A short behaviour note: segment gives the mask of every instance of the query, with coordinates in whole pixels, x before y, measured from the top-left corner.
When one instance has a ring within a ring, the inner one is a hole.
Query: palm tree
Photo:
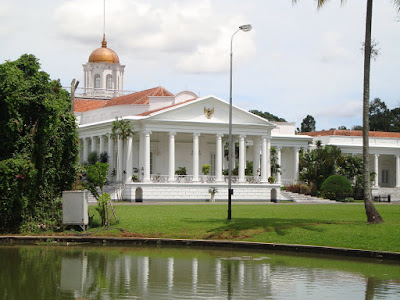
[[[384,221],[375,208],[372,201],[371,188],[370,174],[369,151],[369,116],[370,82],[370,72],[371,50],[372,50],[371,43],[372,12],[373,0],[367,0],[366,23],[364,50],[364,69],[363,92],[363,150],[364,178],[364,201],[367,218],[368,223],[380,223]],[[330,0],[316,0],[318,9],[328,2]],[[397,10],[400,12],[400,0],[392,0]],[[297,3],[297,0],[292,0],[292,3]],[[346,0],[341,0],[342,5]]]

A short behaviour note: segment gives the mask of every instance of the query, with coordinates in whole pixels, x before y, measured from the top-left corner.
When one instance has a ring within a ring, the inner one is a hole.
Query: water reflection
[[[21,246],[2,246],[0,250],[0,299],[158,299],[162,298],[203,299],[374,299],[400,299],[400,264],[384,264],[377,261],[362,261],[292,256],[270,253],[258,253],[161,248],[77,247]]]

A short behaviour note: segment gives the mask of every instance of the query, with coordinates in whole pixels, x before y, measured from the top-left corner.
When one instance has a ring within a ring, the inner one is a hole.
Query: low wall
[[[142,201],[209,201],[211,197],[208,191],[210,187],[214,187],[218,189],[218,193],[215,196],[215,201],[227,201],[228,197],[228,189],[227,184],[212,184],[178,183],[129,183],[131,184],[126,184],[123,196],[124,200],[139,201],[142,199]],[[231,184],[234,191],[232,197],[232,201],[271,201],[271,199],[281,200],[280,185],[274,184]]]

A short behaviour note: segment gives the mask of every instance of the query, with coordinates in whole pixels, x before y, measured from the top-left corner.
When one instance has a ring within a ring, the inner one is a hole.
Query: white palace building
[[[229,103],[213,95],[201,97],[190,91],[183,91],[175,95],[162,87],[156,87],[138,92],[127,94],[123,93],[123,79],[125,66],[120,64],[118,55],[108,47],[104,36],[101,47],[92,52],[87,63],[83,65],[84,73],[83,93],[75,98],[75,112],[79,124],[80,154],[80,163],[86,161],[90,152],[107,152],[109,159],[109,179],[116,191],[113,196],[132,201],[158,201],[205,200],[210,198],[208,191],[211,186],[217,188],[218,192],[215,196],[217,200],[227,200],[227,176],[223,175],[228,166],[226,157],[228,137],[228,129]],[[295,123],[281,122],[272,122],[234,106],[233,111],[233,139],[240,147],[236,164],[239,173],[232,178],[234,192],[232,201],[269,201],[282,198],[280,187],[298,180],[299,172],[299,150],[308,148],[313,139],[321,139],[324,143],[337,145],[346,153],[362,153],[362,142],[360,136],[344,136],[329,132],[315,133],[311,135],[295,135]],[[399,187],[400,134],[394,136],[372,138],[372,157],[379,175],[374,187]],[[118,117],[129,121],[133,127],[134,135],[124,140],[113,140],[110,136],[112,123]],[[277,162],[281,167],[281,173],[276,174],[275,182],[269,184],[268,180],[271,175],[270,160],[270,147],[276,147]],[[253,162],[252,176],[246,176],[246,162]],[[206,164],[211,165],[210,175],[204,175],[201,168]],[[186,175],[175,175],[175,171],[181,167],[185,167],[187,171]],[[137,181],[132,181],[132,175],[137,175]]]

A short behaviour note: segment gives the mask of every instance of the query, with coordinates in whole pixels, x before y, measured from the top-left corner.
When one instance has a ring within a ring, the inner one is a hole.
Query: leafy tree
[[[133,135],[133,127],[130,122],[129,120],[120,119],[116,116],[116,120],[112,122],[112,127],[111,138],[115,140],[120,139],[124,141],[129,137]]]
[[[364,51],[364,67],[363,90],[363,152],[364,174],[364,204],[368,223],[380,223],[384,221],[376,209],[372,201],[370,174],[369,145],[369,112],[370,90],[370,73],[371,57],[373,53],[371,33],[372,31],[372,18],[373,0],[366,0],[366,21],[365,40],[363,45]],[[319,8],[328,2],[328,0],[317,0],[317,7]],[[400,0],[392,0],[398,12],[400,12]],[[292,0],[292,3],[296,3],[298,0]],[[341,0],[341,4],[346,1]]]
[[[352,128],[352,130],[363,130],[363,127],[360,125],[354,125]]]
[[[347,130],[347,127],[345,126],[338,126],[338,130]]]
[[[316,130],[316,123],[314,117],[310,116],[312,115],[307,115],[303,120],[301,124],[301,131],[299,132],[311,132]]]
[[[22,156],[27,165],[33,165],[32,176],[25,180],[24,185],[36,187],[29,191],[23,190],[28,202],[24,211],[24,222],[41,223],[62,221],[58,218],[60,214],[55,204],[62,191],[70,189],[75,179],[75,167],[78,155],[78,140],[75,117],[70,111],[71,104],[68,92],[63,89],[59,81],[52,81],[47,73],[41,71],[39,61],[32,55],[25,54],[15,61],[8,61],[0,65],[0,140],[1,146],[0,161],[14,159]]]
[[[98,200],[100,196],[97,190],[97,187],[99,187],[102,194],[103,192],[103,188],[107,181],[108,165],[107,163],[96,162],[95,164],[87,166],[86,169],[86,181],[84,185],[93,195],[96,199],[97,200]]]
[[[391,113],[392,118],[391,121],[391,131],[396,132],[400,132],[400,107],[398,107],[393,109],[392,108]]]
[[[270,121],[285,122],[287,121],[283,118],[281,118],[272,114],[268,112],[264,112],[257,110],[251,110],[248,112],[250,112],[257,115]]]
[[[370,104],[369,110],[369,114],[370,130],[375,131],[387,131],[385,132],[391,131],[392,115],[391,111],[387,108],[386,104],[378,98],[375,98]]]
[[[300,179],[306,182],[312,186],[312,192],[314,195],[319,193],[322,184],[325,180],[327,178],[331,175],[337,174],[344,159],[340,149],[337,146],[331,145],[322,146],[321,142],[317,141],[315,149],[305,151],[300,153]]]

